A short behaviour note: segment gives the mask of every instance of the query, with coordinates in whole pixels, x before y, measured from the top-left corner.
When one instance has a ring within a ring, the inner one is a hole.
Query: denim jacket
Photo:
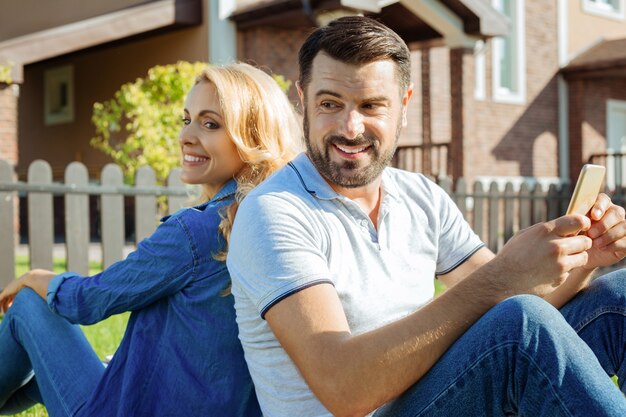
[[[224,242],[217,229],[221,220],[219,210],[233,202],[236,183],[230,180],[211,201],[196,207],[183,209],[164,219],[153,235],[139,243],[137,249],[124,260],[116,263],[97,275],[85,278],[74,273],[59,274],[49,285],[47,298],[50,309],[74,323],[87,324],[98,322],[114,314],[132,311],[125,334],[94,395],[81,410],[80,415],[99,416],[195,416],[261,416],[238,337],[233,297],[221,294],[229,286],[230,278],[224,263],[216,261],[213,255],[223,248]]]

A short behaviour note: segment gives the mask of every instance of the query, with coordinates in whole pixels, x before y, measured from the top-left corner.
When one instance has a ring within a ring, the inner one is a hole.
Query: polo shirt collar
[[[327,200],[345,197],[335,191],[318,171],[306,153],[302,153],[289,163],[299,177],[305,189],[311,194],[318,198]],[[382,177],[382,183],[383,195],[385,194],[395,198],[398,196],[398,189],[390,174],[388,169],[384,169]]]

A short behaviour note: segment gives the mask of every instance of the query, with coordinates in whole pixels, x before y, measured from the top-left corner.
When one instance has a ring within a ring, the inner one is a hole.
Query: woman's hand
[[[48,284],[56,274],[51,271],[40,269],[35,269],[26,273],[17,279],[10,282],[7,286],[0,294],[0,309],[4,314],[11,305],[18,292],[24,288],[28,287],[34,289],[44,300],[46,297]]]

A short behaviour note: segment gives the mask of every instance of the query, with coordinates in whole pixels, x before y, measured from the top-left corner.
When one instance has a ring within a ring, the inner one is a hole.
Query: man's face
[[[398,137],[402,127],[406,125],[406,107],[413,90],[401,91],[395,72],[395,65],[391,60],[377,61],[362,65],[346,64],[320,52],[313,61],[310,82],[305,91],[298,89],[304,110],[304,131],[308,154],[318,170],[332,186],[351,188],[361,187],[371,183],[380,177],[383,170],[390,162],[395,151]]]

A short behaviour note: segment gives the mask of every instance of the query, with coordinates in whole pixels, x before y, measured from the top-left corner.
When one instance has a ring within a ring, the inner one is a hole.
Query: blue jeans
[[[43,299],[30,289],[24,289],[17,294],[12,306],[7,312],[0,324],[0,414],[13,414],[30,407],[36,403],[44,402],[50,416],[74,416],[91,396],[104,372],[104,366],[91,347],[79,327],[71,324],[63,318],[51,312]]]
[[[626,399],[608,376],[617,375],[621,390],[625,389],[626,373],[626,270],[621,270],[597,279],[584,291],[572,300],[559,311],[538,297],[530,296],[513,297],[497,305],[466,332],[442,357],[421,380],[400,397],[375,412],[375,417],[472,416],[515,416],[540,417],[579,416],[583,417],[626,416]]]

